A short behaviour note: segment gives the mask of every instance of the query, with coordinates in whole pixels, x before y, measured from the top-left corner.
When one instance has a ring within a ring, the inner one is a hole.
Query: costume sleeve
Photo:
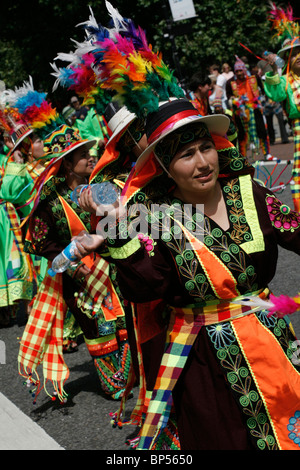
[[[280,77],[279,74],[271,75],[271,72],[267,72],[265,76],[264,87],[264,88],[266,95],[274,101],[279,102],[283,101],[287,98],[286,85],[286,80],[284,77]]]
[[[261,226],[266,240],[272,243],[275,248],[278,245],[288,250],[300,255],[300,214],[292,209],[281,201],[269,188],[264,187],[256,182],[254,182],[253,185],[256,203],[259,214]]]
[[[293,210],[287,205],[282,203],[272,192],[268,192],[265,199],[270,220],[278,243],[281,247],[300,255],[300,213]]]
[[[47,259],[52,261],[64,248],[57,235],[57,231],[55,229],[55,224],[49,210],[46,205],[42,203],[37,208],[32,216],[29,220],[29,226],[25,244],[25,251],[34,254],[45,257]]]
[[[0,198],[10,202],[16,206],[24,204],[30,197],[30,193],[32,189],[34,184],[33,180],[27,171],[26,164],[21,164],[13,162],[9,162],[6,166],[5,170],[5,174],[2,181],[0,192]]]
[[[163,299],[169,303],[174,304],[176,295],[180,296],[181,288],[174,264],[173,260],[167,249],[157,239],[157,242],[146,236],[142,239],[136,237],[132,239],[124,241],[123,245],[116,247],[108,238],[107,245],[111,260],[117,267],[117,278],[119,286],[124,297],[129,301],[139,303],[147,302],[152,300]]]

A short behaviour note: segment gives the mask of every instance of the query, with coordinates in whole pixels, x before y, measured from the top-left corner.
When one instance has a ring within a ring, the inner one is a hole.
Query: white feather
[[[34,91],[33,81],[31,76],[29,76],[29,80],[28,81],[24,81],[22,86],[18,87],[17,87],[13,90],[6,90],[3,94],[3,99],[6,99],[7,104],[10,106],[14,106],[17,100],[25,96],[30,92]]]
[[[97,28],[98,26],[98,24],[96,20],[91,7],[89,5],[90,13],[91,13],[88,20],[84,22],[80,23],[76,25],[77,27],[83,25],[89,26],[90,27]]]
[[[58,87],[60,85],[61,77],[60,68],[54,63],[50,63],[50,65],[54,71],[50,74],[57,78],[52,88],[52,91],[55,91]]]
[[[244,305],[252,307],[253,306],[261,307],[262,309],[266,309],[268,310],[275,306],[274,305],[271,301],[267,301],[259,298],[260,297],[255,296],[255,297],[250,296],[243,300],[242,299],[232,300],[231,301],[231,302],[239,305]]]
[[[117,9],[114,8],[111,4],[111,3],[106,0],[105,2],[108,12],[112,19],[116,30],[119,31],[125,28],[126,24],[124,19],[120,14]]]
[[[64,62],[69,62],[70,64],[74,63],[78,63],[78,59],[74,53],[73,52],[67,53],[66,53],[60,52],[62,53],[58,53],[54,60],[60,60]]]

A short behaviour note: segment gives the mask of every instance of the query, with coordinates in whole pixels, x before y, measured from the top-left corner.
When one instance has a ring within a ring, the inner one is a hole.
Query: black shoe
[[[291,142],[288,140],[284,140],[286,141],[282,141],[282,144],[287,144]]]

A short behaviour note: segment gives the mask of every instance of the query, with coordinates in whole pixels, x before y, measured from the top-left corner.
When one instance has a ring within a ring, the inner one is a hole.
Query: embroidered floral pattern
[[[263,400],[253,378],[236,338],[230,322],[225,322],[221,324],[208,326],[206,328],[209,337],[212,342],[217,358],[229,384],[233,393],[237,398],[238,402],[241,407],[243,414],[247,416],[247,425],[251,436],[256,442],[257,447],[261,450],[267,449],[272,450],[277,450],[278,446],[272,429],[267,410],[265,409]],[[268,317],[266,311],[261,311],[256,314],[258,319],[276,338],[287,357],[291,360],[294,350],[294,335],[292,334],[288,325],[284,319],[278,319],[276,316]],[[300,410],[296,410],[294,415],[290,418],[287,426],[288,436],[294,443],[300,447]],[[299,367],[295,365],[294,366],[299,372]]]
[[[46,222],[45,222],[41,219],[39,217],[35,217],[35,221],[34,228],[32,233],[32,237],[34,241],[39,242],[46,238],[47,234],[48,234],[49,228]]]
[[[171,199],[166,203],[149,206],[149,201],[139,206],[140,210],[137,217],[132,205],[131,210],[131,230],[137,231],[135,222],[139,228],[145,220],[147,230],[151,221],[151,235],[154,239],[159,238],[168,246],[178,267],[178,271],[185,288],[196,303],[215,299],[215,293],[201,264],[190,244],[189,240],[184,236],[181,228],[177,221],[184,222],[184,226],[199,240],[201,241],[213,251],[229,269],[237,280],[239,292],[245,293],[257,290],[257,276],[254,268],[250,263],[246,253],[239,248],[238,244],[234,243],[228,233],[223,231],[220,227],[198,210],[191,205],[185,205],[183,210],[181,201],[177,199]],[[147,243],[150,255],[153,249],[153,239],[145,239],[143,243]],[[148,233],[144,229],[141,234]]]
[[[290,431],[288,435],[288,436],[294,443],[300,447],[300,411],[298,410],[297,410],[294,415],[294,416],[289,419],[289,423],[287,427],[288,431]]]
[[[228,347],[235,341],[235,337],[229,323],[220,323],[207,327],[207,331],[211,340],[213,343],[216,349],[219,349],[223,347]]]
[[[253,239],[250,230],[249,226],[246,219],[241,196],[240,190],[239,179],[235,179],[229,181],[223,188],[225,195],[226,204],[229,210],[229,219],[232,225],[232,229],[230,234],[233,241],[239,244],[243,242],[249,241]]]
[[[256,443],[259,450],[275,450],[278,448],[266,410],[265,410],[263,401],[260,396],[236,338],[230,322],[226,322],[218,325],[207,326],[206,329],[215,349],[217,358],[234,395],[236,396],[243,413],[247,418],[246,422],[250,434]]]
[[[273,195],[268,195],[266,198],[267,209],[269,214],[269,217],[274,227],[282,232],[289,231],[293,232],[300,227],[300,216],[297,212],[290,209],[287,205],[283,204]]]

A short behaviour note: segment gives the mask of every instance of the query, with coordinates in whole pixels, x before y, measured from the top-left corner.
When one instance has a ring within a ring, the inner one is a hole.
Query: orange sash
[[[280,450],[299,450],[299,445],[289,436],[291,432],[288,427],[296,412],[300,411],[300,375],[288,359],[275,336],[265,327],[261,324],[255,315],[251,315],[232,321],[232,326],[252,372],[256,385],[262,394],[272,427],[274,434],[277,438]],[[299,427],[298,421],[295,426]]]
[[[115,291],[115,290],[109,277],[109,263],[105,260],[102,259],[101,268],[102,278],[101,276],[101,281],[106,288],[109,295],[108,296],[109,300],[107,302],[103,302],[101,306],[106,321],[116,320],[120,316],[124,316],[124,311],[119,298]],[[64,199],[63,197],[58,194],[58,197],[64,209],[72,237],[78,235],[82,230],[86,230],[86,228],[76,213]],[[95,266],[99,260],[100,256],[96,254],[96,258],[94,259],[95,253],[92,253],[81,259],[81,261],[94,272]]]
[[[179,221],[175,219],[176,223],[180,226],[183,232],[191,244],[203,269],[206,274],[211,286],[212,287],[217,298],[224,299],[231,299],[240,296],[240,294],[236,286],[238,283],[230,271],[225,265],[206,245],[192,235]]]

